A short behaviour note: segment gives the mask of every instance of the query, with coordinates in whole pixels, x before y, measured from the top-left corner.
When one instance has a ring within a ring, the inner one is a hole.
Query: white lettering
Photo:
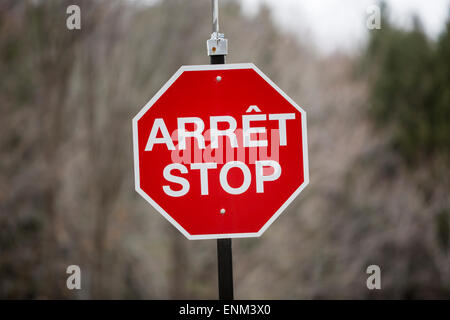
[[[211,149],[218,148],[218,136],[227,136],[230,140],[230,145],[234,148],[238,147],[236,136],[234,133],[237,127],[236,121],[233,117],[229,116],[214,116],[210,118],[211,140]],[[218,125],[216,125],[220,122],[226,122],[229,124],[229,128],[225,130],[218,130]]]
[[[171,171],[175,169],[180,171],[180,172],[184,174],[188,172],[186,167],[183,165],[178,163],[174,163],[166,166],[163,171],[163,175],[164,177],[167,181],[180,184],[182,186],[181,190],[177,191],[172,190],[169,185],[168,187],[166,184],[163,188],[164,192],[168,195],[173,197],[177,197],[184,196],[189,191],[190,187],[189,182],[184,178],[172,175]]]
[[[283,114],[270,114],[269,116],[269,120],[278,120],[279,124],[279,128],[280,146],[285,146],[287,145],[286,124],[286,120],[295,119],[295,113],[287,113]]]
[[[186,149],[186,143],[185,138],[192,137],[196,138],[200,149],[205,149],[205,142],[202,133],[204,129],[204,122],[200,118],[196,117],[187,117],[183,118],[177,118],[178,126],[178,133],[179,149],[182,150]],[[186,123],[192,123],[196,125],[194,131],[186,131]]]
[[[175,148],[172,140],[163,119],[159,118],[155,119],[155,120],[145,148],[145,151],[152,151],[154,144],[166,144],[167,149],[170,150],[175,150]],[[161,138],[157,138],[158,131],[161,131],[163,137]]]
[[[264,193],[264,181],[272,181],[276,180],[280,177],[281,173],[281,167],[279,163],[275,161],[271,160],[263,160],[261,161],[256,161],[255,164],[256,171],[255,173],[256,179],[257,193]],[[273,173],[269,175],[263,175],[263,173],[264,167],[272,167],[273,169]]]
[[[213,169],[217,168],[217,163],[213,163],[209,162],[211,163],[192,163],[191,165],[191,169],[199,169],[200,171],[201,192],[201,195],[208,195],[209,193],[208,180],[208,169]]]
[[[268,140],[251,140],[251,134],[264,133],[267,131],[264,127],[250,127],[250,122],[255,121],[266,121],[266,115],[255,114],[257,115],[242,115],[243,129],[244,147],[264,147],[268,146]]]
[[[251,174],[249,168],[243,162],[237,161],[230,161],[223,166],[220,172],[220,183],[222,187],[227,193],[236,195],[237,194],[241,194],[246,191],[249,187],[251,182]],[[228,182],[228,171],[232,168],[238,168],[242,171],[244,178],[242,185],[240,187],[236,188],[231,187]]]

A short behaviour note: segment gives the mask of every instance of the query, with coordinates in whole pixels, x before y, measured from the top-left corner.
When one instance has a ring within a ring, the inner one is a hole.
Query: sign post
[[[232,254],[232,241],[230,237],[225,239],[217,239],[218,274],[219,300],[234,300],[233,279]],[[210,57],[210,64],[225,64],[225,59],[227,52],[227,41],[224,37],[224,35],[219,33],[219,15],[218,0],[212,0],[212,32],[211,39],[207,40],[207,46],[208,54]]]
[[[135,185],[136,191],[185,236],[190,240],[205,239],[217,239],[219,298],[229,300],[233,299],[232,238],[260,237],[309,183],[306,120],[306,112],[252,63],[224,64],[227,53],[227,39],[219,32],[217,0],[213,0],[213,30],[211,38],[207,40],[207,51],[210,58],[210,65],[182,66],[138,113],[133,119],[133,138]]]

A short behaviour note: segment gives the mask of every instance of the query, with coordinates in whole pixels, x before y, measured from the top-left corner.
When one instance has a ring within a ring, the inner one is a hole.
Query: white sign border
[[[258,68],[252,63],[240,63],[238,64],[200,65],[181,66],[177,71],[151,99],[139,112],[132,120],[133,138],[134,167],[135,183],[135,190],[186,237],[190,240],[215,239],[234,238],[260,237],[266,230],[309,183],[309,165],[308,156],[307,135],[306,112],[299,106]],[[140,188],[139,156],[138,141],[138,133],[137,122],[152,106],[176,80],[184,71],[221,70],[234,70],[237,69],[252,69],[256,72],[280,94],[300,112],[302,119],[302,136],[304,177],[304,181],[286,201],[264,225],[258,232],[252,233],[212,234],[206,235],[191,235],[160,206]]]

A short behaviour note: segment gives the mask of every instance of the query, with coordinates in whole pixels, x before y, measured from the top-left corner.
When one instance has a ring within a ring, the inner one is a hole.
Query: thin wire
[[[218,33],[219,31],[219,15],[218,0],[212,0],[212,31]]]

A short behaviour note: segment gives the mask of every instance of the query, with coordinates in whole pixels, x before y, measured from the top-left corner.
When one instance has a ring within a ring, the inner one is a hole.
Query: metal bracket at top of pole
[[[212,0],[212,31],[211,38],[207,40],[207,50],[208,56],[217,55],[227,55],[228,51],[228,42],[226,38],[225,40],[224,34],[219,33],[219,15],[218,0]]]

